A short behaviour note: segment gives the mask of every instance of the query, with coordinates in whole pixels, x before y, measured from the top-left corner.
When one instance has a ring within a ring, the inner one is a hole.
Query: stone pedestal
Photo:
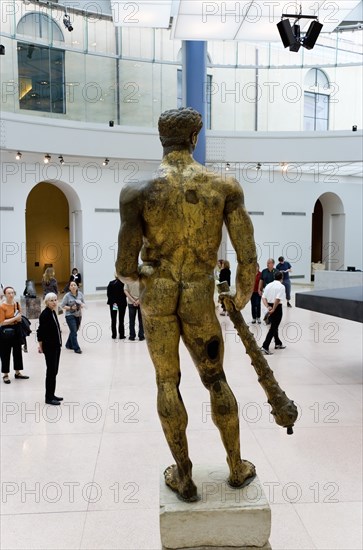
[[[40,315],[41,311],[41,300],[40,298],[36,298],[24,297],[22,296],[20,300],[22,311],[23,314],[30,319],[38,319]]]
[[[160,482],[160,524],[161,540],[164,550],[272,550],[268,541],[271,528],[271,510],[261,485],[257,477],[246,487],[242,489],[232,489],[226,482],[228,475],[228,465],[207,466],[193,465],[193,479],[197,486],[201,500],[195,503],[186,503],[179,500],[176,495],[165,484],[163,473]]]

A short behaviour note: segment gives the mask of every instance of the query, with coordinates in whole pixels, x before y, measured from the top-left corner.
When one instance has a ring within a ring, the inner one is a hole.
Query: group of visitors
[[[265,321],[270,327],[260,350],[267,355],[271,355],[269,347],[274,338],[275,349],[286,349],[279,337],[278,330],[282,317],[282,303],[286,298],[288,307],[292,307],[290,302],[291,296],[291,285],[290,280],[291,264],[280,255],[278,264],[274,267],[275,263],[272,257],[268,259],[266,268],[261,272],[257,263],[254,288],[251,297],[252,324],[261,324],[261,300],[267,310]],[[45,403],[58,406],[64,398],[55,396],[56,378],[58,372],[62,340],[61,330],[58,319],[58,285],[53,267],[48,267],[43,276],[42,285],[45,308],[40,315],[37,332],[38,352],[44,354],[46,363]],[[16,301],[14,288],[10,286],[4,287],[0,288],[2,302],[0,306],[0,335],[1,341],[0,352],[3,381],[6,385],[12,383],[9,377],[11,351],[13,355],[15,379],[30,379],[23,372],[22,345],[24,341],[20,327],[22,319],[20,302]],[[145,340],[139,297],[140,293],[138,280],[124,285],[116,275],[107,287],[107,303],[110,309],[112,339],[116,341],[126,339],[125,330],[125,316],[127,307],[129,314],[129,341],[136,341],[136,318],[138,322],[138,341]],[[69,335],[64,347],[78,354],[83,353],[76,338],[81,324],[82,310],[85,306],[84,296],[79,289],[82,279],[78,269],[74,268],[64,290],[65,294],[60,305],[65,312],[65,319],[69,328]],[[217,266],[217,281],[231,283],[231,274],[230,265],[227,260],[219,259]],[[222,303],[222,316],[226,315],[225,307]],[[25,340],[24,351],[27,351]]]
[[[137,281],[131,283],[125,284],[120,281],[115,273],[115,279],[110,281],[107,288],[107,303],[110,309],[112,339],[116,341],[126,339],[124,320],[127,307],[129,314],[129,341],[136,341],[136,330],[135,326],[137,317],[138,323],[138,340],[141,341],[145,340],[144,331],[139,298],[140,294],[139,282]]]
[[[278,259],[279,263],[274,268],[275,262],[273,258],[267,259],[267,267],[260,272],[258,264],[254,288],[251,298],[251,303],[252,323],[261,323],[261,300],[267,311],[264,320],[270,328],[262,345],[261,350],[265,355],[271,355],[272,353],[269,349],[272,339],[274,339],[276,350],[286,349],[279,337],[278,329],[282,319],[282,303],[286,298],[287,302],[287,307],[292,307],[290,302],[291,298],[291,289],[290,274],[292,267],[290,263],[286,261],[282,255]]]
[[[58,319],[58,287],[54,269],[49,266],[45,271],[42,280],[42,285],[45,308],[40,314],[37,332],[38,352],[44,354],[46,363],[45,398],[46,404],[59,405],[64,398],[55,396],[56,378],[58,372],[62,340],[61,331]],[[14,287],[8,286],[3,288],[1,284],[0,325],[0,347],[1,367],[4,384],[10,384],[10,360],[12,352],[16,380],[30,378],[22,373],[23,368],[22,345],[25,339],[24,351],[27,351],[26,342],[22,327],[23,319],[20,303],[16,300]],[[76,336],[81,323],[82,309],[85,305],[83,294],[79,290],[77,282],[81,282],[81,276],[74,267],[68,285],[68,290],[63,299],[61,305],[65,312],[65,318],[70,331],[66,344],[66,348],[71,349],[78,354],[82,353]]]
[[[287,303],[287,307],[292,307],[291,302],[291,287],[290,274],[292,267],[290,263],[286,261],[282,255],[278,259],[278,263],[275,269],[275,262],[273,258],[267,259],[267,267],[261,271],[258,263],[256,267],[256,274],[254,286],[250,301],[251,306],[252,324],[261,324],[261,300],[266,309],[266,313],[264,317],[265,324],[270,326],[267,336],[262,345],[261,350],[264,354],[269,355],[273,354],[268,349],[273,338],[275,342],[275,349],[286,349],[281,341],[278,334],[278,328],[282,319],[282,302],[286,299]],[[217,265],[217,270],[216,275],[219,282],[227,282],[230,287],[231,275],[230,264],[227,260],[219,259]],[[227,315],[223,302],[221,316]]]

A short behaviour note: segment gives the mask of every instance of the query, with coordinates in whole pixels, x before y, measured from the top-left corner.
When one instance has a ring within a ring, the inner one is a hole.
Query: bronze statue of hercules
[[[155,368],[158,392],[157,409],[167,442],[176,463],[165,470],[165,482],[184,501],[192,502],[199,499],[197,489],[192,479],[192,463],[189,457],[186,430],[188,418],[179,389],[181,377],[178,347],[181,337],[193,360],[203,382],[210,394],[213,421],[218,428],[226,451],[229,470],[228,484],[239,489],[256,476],[255,467],[251,462],[241,459],[238,411],[236,399],[227,382],[223,367],[224,347],[221,328],[215,313],[214,292],[215,287],[214,272],[222,236],[222,227],[225,222],[237,258],[236,289],[235,295],[225,296],[224,300],[230,300],[236,309],[241,310],[250,299],[256,273],[256,252],[251,221],[245,208],[243,191],[237,180],[210,172],[191,157],[202,125],[202,116],[190,107],[165,111],[160,117],[158,126],[163,150],[163,159],[152,180],[126,184],[120,193],[120,207],[121,223],[118,241],[117,272],[123,283],[139,279],[141,308],[148,349]],[[139,267],[139,254],[142,262]]]

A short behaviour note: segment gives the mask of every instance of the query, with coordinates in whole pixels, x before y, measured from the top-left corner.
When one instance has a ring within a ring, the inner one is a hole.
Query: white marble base
[[[194,465],[193,470],[193,479],[197,486],[201,500],[195,503],[187,503],[180,501],[177,497],[165,484],[163,473],[160,482],[160,528],[163,550],[248,550],[252,549],[271,550],[268,541],[271,528],[271,510],[261,485],[257,476],[250,485],[242,489],[232,489],[226,482],[228,475],[228,468],[226,464],[216,466]]]

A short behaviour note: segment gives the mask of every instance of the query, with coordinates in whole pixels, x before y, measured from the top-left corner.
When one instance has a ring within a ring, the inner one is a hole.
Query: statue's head
[[[203,125],[202,119],[202,115],[192,108],[181,108],[168,110],[161,114],[159,119],[158,126],[160,136],[160,140],[164,149],[174,148],[181,149],[194,149],[197,141],[197,137]]]

